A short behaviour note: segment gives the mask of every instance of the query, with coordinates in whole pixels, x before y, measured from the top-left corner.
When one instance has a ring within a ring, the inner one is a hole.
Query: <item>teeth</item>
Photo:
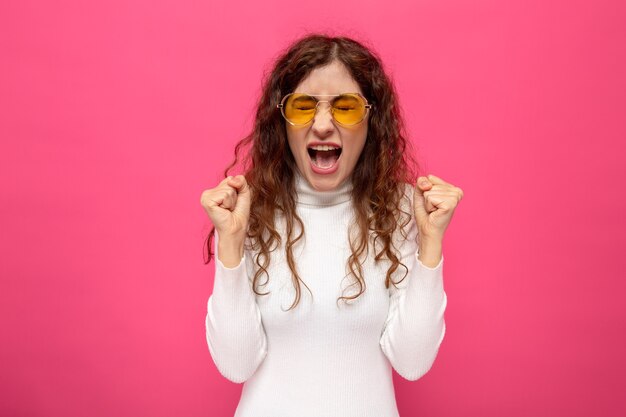
[[[319,151],[327,151],[337,149],[339,149],[340,148],[336,146],[322,145],[315,145],[308,148],[313,149]]]

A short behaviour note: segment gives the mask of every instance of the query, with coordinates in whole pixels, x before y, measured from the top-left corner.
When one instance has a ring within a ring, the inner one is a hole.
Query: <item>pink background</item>
[[[217,184],[236,141],[249,131],[262,76],[280,49],[309,30],[332,30],[367,42],[378,51],[396,83],[410,132],[426,170],[460,187],[466,192],[446,236],[447,335],[430,373],[413,384],[394,374],[401,416],[625,416],[625,257],[626,9],[622,1],[413,1],[409,2],[317,1],[216,2],[180,1],[37,2],[18,0],[0,4],[0,88],[1,274],[0,416],[232,416],[242,387],[221,377],[210,358],[204,335],[205,304],[212,289],[214,264],[203,265],[202,246],[210,225],[199,203],[200,192]]]

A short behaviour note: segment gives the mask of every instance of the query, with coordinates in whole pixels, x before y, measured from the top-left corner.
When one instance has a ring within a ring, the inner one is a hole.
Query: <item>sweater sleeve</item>
[[[418,258],[419,250],[417,236],[418,232],[412,208],[410,208],[411,220],[405,227],[408,237],[400,239],[399,248],[402,262],[409,270],[403,281],[396,285],[390,284],[390,307],[380,340],[381,348],[395,370],[405,379],[415,381],[428,372],[434,362],[445,333],[444,313],[447,303],[447,298],[443,285],[443,255],[438,265],[434,267],[427,267]],[[398,269],[400,275],[394,274],[394,282],[400,280],[406,271],[401,265]],[[412,191],[409,199],[412,203]]]
[[[213,291],[208,300],[205,323],[207,344],[213,360],[220,373],[229,380],[236,383],[242,383],[252,376],[267,354],[267,341],[261,318],[261,314],[253,292],[247,269],[247,258],[249,254],[245,253],[237,267],[228,268],[218,259],[218,241],[219,237],[216,230],[215,235],[215,271]]]

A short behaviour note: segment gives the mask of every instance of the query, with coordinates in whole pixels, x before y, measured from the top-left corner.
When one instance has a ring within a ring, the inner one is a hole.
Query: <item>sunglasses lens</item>
[[[333,101],[333,114],[336,121],[345,125],[353,125],[358,123],[363,120],[366,112],[365,102],[363,98],[354,94],[344,94]]]
[[[356,94],[343,94],[336,98],[332,102],[332,113],[335,120],[341,124],[346,125],[353,125],[357,124],[363,120],[367,111],[365,99]],[[314,97],[301,93],[292,93],[286,97],[282,109],[284,117],[294,125],[304,125],[310,122],[314,118],[318,101]]]
[[[307,123],[314,118],[316,107],[316,100],[312,97],[305,94],[291,94],[287,99],[284,105],[284,115],[288,120],[297,125],[302,125]]]

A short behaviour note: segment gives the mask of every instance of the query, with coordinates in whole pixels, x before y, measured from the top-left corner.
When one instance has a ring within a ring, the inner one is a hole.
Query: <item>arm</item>
[[[213,293],[208,299],[206,320],[205,321],[207,343],[213,360],[221,374],[232,382],[241,383],[250,378],[264,359],[267,353],[267,339],[262,325],[261,316],[248,275],[246,265],[246,254],[242,255],[239,264],[231,268],[226,267],[219,257],[219,237],[216,229],[215,236],[215,272]]]
[[[381,348],[395,370],[405,379],[413,381],[422,377],[432,367],[445,333],[444,312],[448,301],[443,286],[443,253],[437,265],[430,267],[425,265],[419,258],[418,232],[412,208],[411,211],[411,220],[405,227],[408,232],[406,240],[402,238],[399,244],[401,260],[408,268],[408,273],[397,289],[391,284],[389,289],[390,293],[390,304],[388,316],[380,340]],[[394,275],[394,281],[398,281],[406,271],[401,266]]]

